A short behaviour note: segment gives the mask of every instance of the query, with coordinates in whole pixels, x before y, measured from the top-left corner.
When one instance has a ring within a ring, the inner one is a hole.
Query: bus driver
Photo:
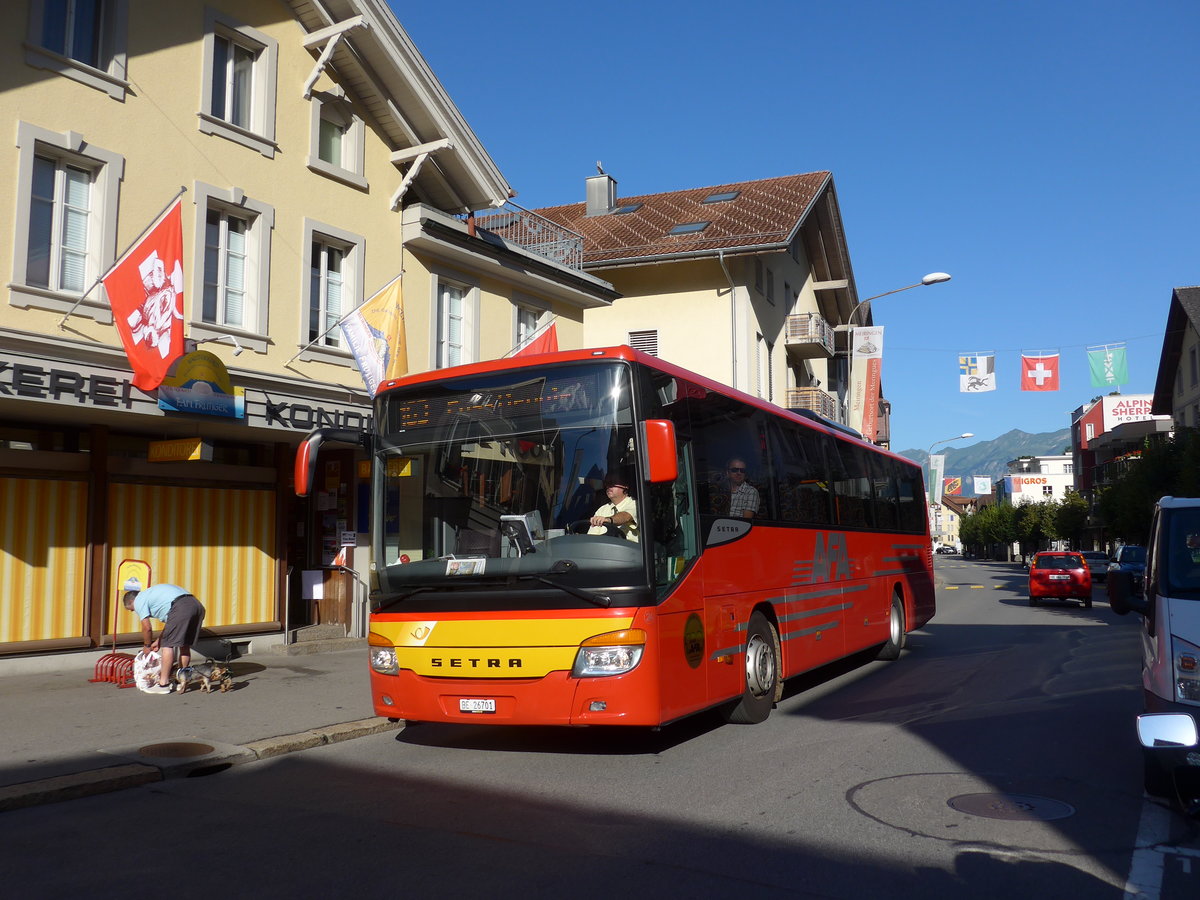
[[[599,508],[589,521],[590,527],[587,534],[594,535],[606,535],[608,525],[616,526],[625,538],[634,542],[638,542],[638,530],[636,501],[630,496],[628,486],[622,478],[611,475],[605,478],[605,491],[608,501]]]

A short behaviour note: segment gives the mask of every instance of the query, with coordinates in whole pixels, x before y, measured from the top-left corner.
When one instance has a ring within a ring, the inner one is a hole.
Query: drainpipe
[[[736,328],[736,291],[735,286],[725,263],[723,249],[718,249],[718,259],[721,267],[724,272],[730,287],[731,325],[730,329],[731,339],[731,377],[730,386],[736,388],[737,374],[737,351]]]

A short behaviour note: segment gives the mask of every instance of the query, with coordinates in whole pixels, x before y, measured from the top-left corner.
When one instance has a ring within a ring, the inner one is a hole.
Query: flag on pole
[[[1059,354],[1029,356],[1021,355],[1021,391],[1059,391]]]
[[[1121,344],[1088,349],[1088,356],[1092,387],[1111,387],[1128,383],[1128,370],[1125,345]]]
[[[877,435],[877,419],[881,386],[881,373],[884,331],[883,327],[857,327],[852,330],[851,341],[849,424],[867,440],[874,442]]]
[[[369,393],[374,397],[382,382],[403,376],[408,371],[401,275],[397,277],[344,318],[340,326]]]
[[[556,328],[556,323],[551,323],[549,327],[536,334],[520,349],[514,353],[512,357],[523,356],[530,356],[539,354],[557,352],[558,346]]]
[[[941,454],[929,455],[929,468],[930,476],[928,484],[929,503],[941,503],[945,455]]]
[[[183,315],[183,254],[181,200],[176,200],[134,246],[123,255],[102,279],[114,317],[114,321],[134,374],[132,384],[143,391],[154,390],[160,385],[173,362],[184,354]]]
[[[974,486],[974,493],[977,495],[985,495],[990,494],[992,487],[991,477],[987,476],[973,476]]]
[[[994,355],[988,354],[959,355],[960,377],[960,392],[983,392],[996,390],[995,360]]]
[[[962,477],[947,477],[943,479],[943,487],[942,492],[943,496],[960,496],[962,493]]]

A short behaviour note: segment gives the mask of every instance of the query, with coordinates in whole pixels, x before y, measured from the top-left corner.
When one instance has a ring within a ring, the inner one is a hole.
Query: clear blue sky
[[[399,19],[527,208],[583,201],[585,180],[599,159],[626,196],[827,169],[833,171],[860,298],[914,283],[930,271],[950,272],[953,281],[897,294],[873,303],[875,324],[885,326],[883,385],[892,405],[893,449],[919,449],[963,431],[976,434],[962,448],[1017,428],[1034,434],[1068,427],[1072,410],[1102,392],[1090,385],[1086,347],[1126,341],[1130,380],[1121,393],[1152,393],[1172,287],[1200,283],[1200,81],[1194,53],[1200,44],[1200,4],[1193,0],[949,0],[808,2],[549,2],[418,4],[390,1]],[[1062,356],[1060,392],[1020,392],[1019,354],[1058,350]],[[991,394],[959,394],[957,355],[995,350],[999,388]]]

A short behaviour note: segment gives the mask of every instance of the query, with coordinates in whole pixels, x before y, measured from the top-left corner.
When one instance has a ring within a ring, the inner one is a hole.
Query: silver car
[[[1090,571],[1093,582],[1101,582],[1105,581],[1108,569],[1109,561],[1109,557],[1104,552],[1096,551],[1083,551],[1081,554]]]

